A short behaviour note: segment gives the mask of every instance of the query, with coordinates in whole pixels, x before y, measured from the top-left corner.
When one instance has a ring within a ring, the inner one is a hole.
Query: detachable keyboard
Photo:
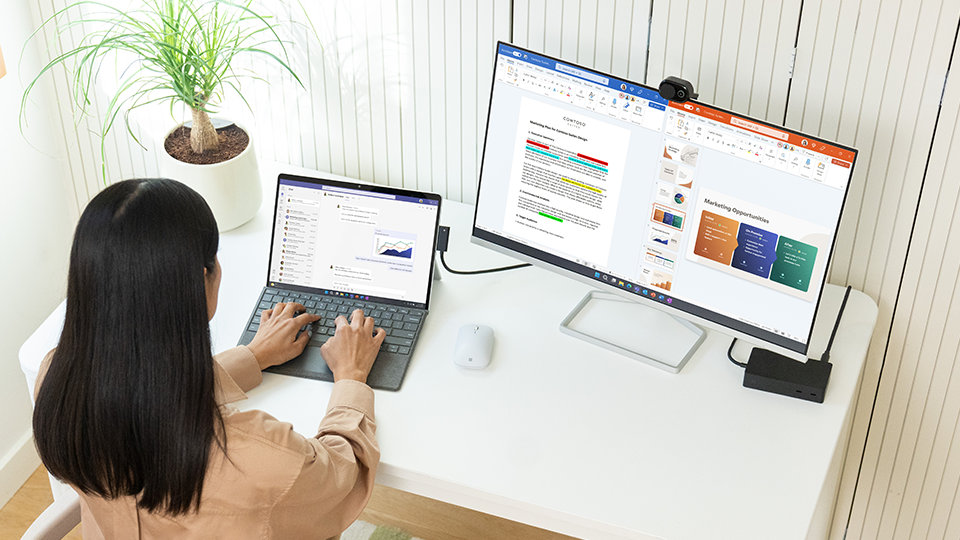
[[[338,315],[344,315],[349,322],[351,314],[355,309],[362,309],[365,315],[374,318],[376,327],[383,328],[387,334],[367,381],[371,387],[396,391],[400,387],[427,312],[422,309],[402,307],[384,303],[346,298],[339,296],[297,292],[271,287],[264,287],[257,305],[238,344],[245,345],[253,339],[259,327],[261,313],[265,310],[272,308],[279,302],[296,302],[305,306],[307,312],[319,315],[321,319],[313,324],[311,340],[301,355],[283,364],[269,368],[265,371],[306,378],[333,381],[333,375],[320,354],[320,346],[335,333],[335,320]]]

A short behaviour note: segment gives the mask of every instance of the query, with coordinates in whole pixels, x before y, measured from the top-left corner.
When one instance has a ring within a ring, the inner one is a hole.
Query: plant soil
[[[217,129],[220,147],[217,151],[196,154],[191,150],[190,135],[190,129],[181,125],[169,135],[164,143],[164,148],[169,155],[180,161],[193,164],[214,164],[226,161],[239,155],[247,146],[249,142],[249,135],[233,123],[223,128]]]

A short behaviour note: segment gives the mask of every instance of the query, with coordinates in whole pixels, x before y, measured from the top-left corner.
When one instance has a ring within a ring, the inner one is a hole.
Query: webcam
[[[659,95],[665,99],[682,103],[692,99],[696,99],[699,95],[695,92],[693,84],[686,80],[673,76],[668,76],[659,84]]]

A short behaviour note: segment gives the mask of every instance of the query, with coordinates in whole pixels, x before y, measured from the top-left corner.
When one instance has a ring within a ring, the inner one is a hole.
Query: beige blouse
[[[217,399],[221,406],[226,432],[228,459],[217,448],[211,452],[199,512],[173,517],[137,508],[135,496],[110,500],[80,493],[82,513],[82,533],[85,540],[100,538],[327,538],[339,534],[356,519],[370,498],[380,455],[375,437],[374,393],[366,384],[350,380],[342,380],[334,384],[326,413],[314,437],[306,438],[294,431],[292,426],[258,410],[239,411],[229,404],[246,398],[245,392],[261,383],[262,375],[254,355],[245,347],[241,346],[216,355]],[[52,353],[44,360],[37,383],[45,372]]]

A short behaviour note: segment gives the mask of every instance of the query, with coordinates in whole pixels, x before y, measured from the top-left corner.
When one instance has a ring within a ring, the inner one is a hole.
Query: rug
[[[341,534],[340,540],[422,540],[400,529],[387,526],[378,526],[365,521],[357,520]]]

